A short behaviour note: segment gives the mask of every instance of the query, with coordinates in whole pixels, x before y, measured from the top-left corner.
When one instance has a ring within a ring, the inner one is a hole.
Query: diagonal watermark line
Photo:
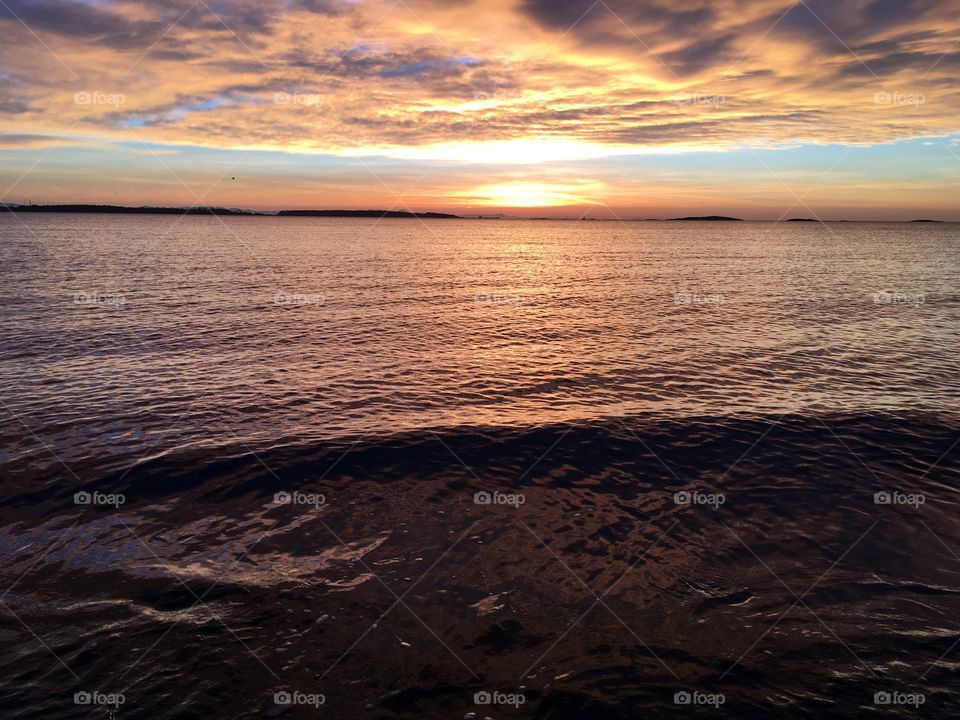
[[[66,131],[45,148],[29,167],[0,195],[0,201],[7,197],[32,170],[62,141],[66,138],[70,131],[80,123],[79,119],[70,125]]]
[[[414,181],[409,187],[405,188],[403,192],[398,194],[387,185],[375,171],[365,162],[361,160],[359,162],[370,175],[386,190],[388,194],[393,196],[394,200],[388,209],[379,217],[370,230],[354,242],[355,246],[368,236],[385,217],[387,213],[400,206],[403,210],[413,213],[414,217],[429,234],[435,235],[430,227],[419,214],[412,210],[405,201],[406,197],[415,190],[426,176],[444,161],[439,160],[429,165]]]
[[[733,72],[756,45],[763,41],[770,32],[774,30],[779,23],[795,8],[801,3],[797,0],[784,11],[770,27],[756,40],[741,54],[730,68],[725,72],[728,74]]]
[[[365,438],[362,436],[352,442],[347,448],[324,472],[318,479],[317,482],[323,481],[332,470]]]
[[[751,147],[751,155],[766,169],[769,174],[791,194],[795,198],[795,202],[787,209],[780,219],[781,219],[795,207],[800,204],[811,213],[818,222],[825,225],[825,221],[816,214],[805,204],[804,200],[809,193],[820,184],[825,177],[830,174],[843,159],[848,155],[853,146],[847,146],[842,153],[839,154],[831,164],[804,192],[799,195],[783,180],[781,176],[772,170]]]
[[[173,29],[200,3],[200,0],[195,0],[195,2],[189,7],[170,25],[163,32],[123,73],[119,77],[120,80],[124,79]]]
[[[921,680],[924,680],[929,673],[960,644],[960,636],[948,647],[948,649],[933,662],[921,676]],[[923,525],[954,558],[960,561],[960,556],[949,546],[944,541],[925,521],[921,519]],[[938,459],[937,463],[941,462]]]
[[[180,215],[176,219],[172,226],[168,227],[162,236],[155,238],[152,242],[156,244],[162,243],[172,236],[175,231],[186,217],[191,215],[193,210],[201,207],[201,204],[208,194],[214,190],[233,169],[240,161],[239,155],[236,160],[202,193],[199,196],[194,193],[195,199],[194,203],[190,206]],[[172,171],[169,167],[164,164],[167,169]],[[154,153],[147,148],[149,152]],[[183,184],[183,181],[179,181]],[[216,217],[220,216],[212,215]]]
[[[395,599],[400,604],[444,647],[452,657],[458,661],[475,679],[480,680],[479,676],[467,665],[457,653],[453,651],[445,641],[415,612],[411,609],[403,599],[396,594],[393,590],[378,574],[373,571],[362,557],[357,556],[357,560],[367,572],[379,582]],[[327,530],[344,548],[350,550],[350,548],[328,524],[323,519],[318,520]]]
[[[676,74],[663,60],[657,53],[653,51],[645,41],[615,12],[614,12],[604,0],[598,0],[614,17],[618,21],[626,28],[643,47],[651,55],[670,73],[673,77],[679,81],[680,79]]]
[[[787,413],[784,413],[775,420],[751,445],[723,474],[720,478],[721,481],[727,477],[757,446],[761,442],[765,439],[770,432],[778,426]]]
[[[960,437],[957,440],[953,442],[949,448],[931,465],[924,472],[920,477],[919,480],[923,480],[927,475],[941,463],[944,459],[960,442]]]
[[[599,603],[622,625],[627,629],[630,633],[675,679],[680,680],[675,672],[621,619],[619,615],[604,602],[604,598],[654,549],[661,543],[677,525],[679,521],[675,521],[667,530],[662,532],[655,542],[611,585],[599,597],[525,522],[520,521],[536,540],[548,550],[578,582],[583,585],[594,598],[594,602],[538,658],[517,678],[521,680],[533,670]]]
[[[367,31],[372,34],[373,29],[377,27],[380,23],[402,0],[393,0],[381,14],[374,20],[372,24],[367,27]],[[334,70],[329,70],[311,81],[314,87],[319,87],[322,82],[330,78],[334,75]],[[198,3],[202,0],[197,0]]]
[[[802,0],[798,0],[800,4],[804,6],[810,13],[835,38],[843,45],[846,50],[862,64],[878,82],[881,79],[852,48],[837,35],[809,6]]]
[[[942,140],[943,139],[938,138],[938,140],[948,151],[952,155],[958,160],[960,160],[960,155],[957,154],[950,145]]]
[[[535,467],[547,457],[547,455],[577,426],[571,423],[570,426],[552,443],[550,447],[539,456],[521,475],[516,482],[520,482],[529,475]],[[484,483],[481,479],[471,467],[433,430],[428,430],[447,450],[480,484]]]
[[[477,481],[481,483],[483,482],[480,477],[476,474],[470,466],[465,463],[461,457],[443,440],[441,436],[431,429],[432,430],[428,430],[448,451]]]
[[[8,11],[14,19],[15,19],[56,59],[67,71],[71,73],[73,81],[81,79],[72,68],[55,52],[48,46],[41,37],[34,32],[32,28],[15,13],[4,0],[0,0],[0,5]]]
[[[925,680],[929,673],[960,644],[960,637],[958,637],[941,656],[934,661],[920,677],[921,680]]]
[[[79,676],[65,663],[62,659],[26,622],[5,602],[0,599],[0,604],[18,620],[30,633],[75,679],[80,680]]]
[[[557,45],[585,19],[598,4],[600,4],[601,0],[597,0],[585,11],[584,11],[580,17],[559,36],[555,40],[553,44],[548,48],[547,52],[550,52]]]
[[[19,577],[0,595],[0,603],[37,565],[45,559],[53,549],[79,522],[79,516],[75,521],[62,532],[53,543],[51,543],[43,553],[39,555]]]
[[[454,543],[445,550],[416,581],[412,584],[375,620],[373,624],[358,637],[347,649],[319,678],[322,681],[353,649],[359,643],[401,602],[463,539],[469,535],[481,520],[476,520],[457,539]]]
[[[828,430],[833,437],[846,449],[848,453],[856,459],[874,478],[878,482],[882,483],[883,482],[880,478],[864,461],[860,455],[852,450],[843,439],[836,434],[818,415],[816,419],[824,428]]]
[[[207,3],[203,0],[198,0],[199,4],[203,5],[206,10],[211,13],[214,17],[227,31],[231,33],[234,37],[258,63],[262,65],[265,70],[271,70],[270,65],[263,61],[236,32],[225,23],[221,16],[211,9]]]
[[[927,529],[944,547],[954,558],[960,561],[960,556],[958,556],[956,552],[947,545],[939,535],[933,531],[925,521],[921,519],[920,521]]]
[[[198,195],[179,175],[132,130],[128,128],[129,133],[134,135],[137,142],[160,162],[170,173],[188,192],[194,196],[196,204],[183,213],[178,219],[170,231],[171,232],[193,208],[197,207],[204,197],[218,185],[240,161],[240,155],[233,163],[202,195]],[[250,246],[225,222],[221,216],[215,213],[210,213],[209,217],[215,218],[228,233],[256,259],[260,259]],[[168,237],[169,233],[163,237]]]
[[[216,582],[200,596],[176,573],[170,571],[174,578],[195,598],[195,602],[189,609],[197,606],[219,583],[227,573],[239,564],[247,555],[267,534],[269,530],[255,541],[231,566],[228,570],[223,572]],[[225,627],[276,680],[281,679],[273,671],[223,620],[217,613],[210,613],[212,617]],[[163,566],[164,562],[148,544],[121,518],[119,521],[130,534]],[[155,647],[179,622],[178,620],[132,665],[121,675],[121,679]]]
[[[652,450],[646,442],[630,428],[625,421],[621,419],[619,421],[624,428],[641,444],[648,453],[653,457],[667,470],[669,474],[673,476],[678,482],[683,483],[682,479],[679,476],[656,452]]]
[[[159,444],[165,437],[178,428],[184,417],[200,402],[199,398],[192,400],[188,406],[173,419],[173,424],[166,427],[163,431],[158,434],[154,440],[147,448],[121,475],[115,482],[118,484],[123,481]],[[137,340],[146,346],[138,336]]]
[[[518,483],[523,481],[533,470],[536,466],[546,458],[549,453],[553,451],[562,440],[572,431],[576,425],[571,424],[550,446],[547,450],[542,453],[523,473],[517,480]]]
[[[770,566],[749,546],[745,542],[742,537],[726,524],[721,522],[737,539],[740,543],[786,590],[803,605],[832,636],[875,678],[879,676],[861,659],[853,649],[836,634],[809,605],[796,594]]]
[[[939,65],[941,61],[951,54],[954,48],[960,43],[960,39],[954,41],[952,45],[920,76],[921,81],[922,80]]]
[[[479,676],[469,667],[457,653],[452,650],[446,642],[415,612],[393,590],[369,565],[362,556],[355,554],[353,549],[321,518],[317,521],[330,533],[343,548],[356,557],[356,560],[370,576],[374,578],[436,639],[475,679],[480,680]],[[234,433],[237,439],[257,461],[268,472],[279,482],[279,476],[238,436]]]
[[[803,600],[863,539],[870,532],[875,528],[879,521],[875,521],[840,557],[836,559],[824,573],[803,593],[786,610],[719,678],[721,681],[771,632],[777,627],[780,623],[796,606],[800,604]]]
[[[81,480],[67,463],[34,432],[23,420],[19,415],[15,412],[0,398],[0,403],[27,431],[39,443],[57,460],[59,464],[63,466],[77,482],[82,484]]]
[[[222,573],[218,579],[201,595],[196,600],[187,610],[187,611],[191,610],[199,605],[208,594],[214,590],[232,569],[238,565],[269,532],[269,530],[259,537],[254,543],[250,545],[242,555],[238,557],[230,567]],[[124,677],[150,653],[176,626],[180,623],[181,619],[177,619],[138,659],[130,666],[128,668],[121,677],[121,679]],[[237,638],[240,642],[245,645],[241,639],[238,636]],[[223,422],[222,424],[226,427],[229,432],[230,429]],[[143,541],[138,537],[137,539],[143,544]],[[216,618],[222,623],[223,621],[218,617]],[[271,528],[276,526],[276,522]],[[131,684],[127,689],[132,686]],[[179,417],[182,417],[184,413]],[[327,474],[325,472],[324,476]],[[197,596],[194,594],[195,598]],[[231,628],[226,628],[229,630]],[[336,461],[339,462],[339,459]],[[155,552],[154,555],[156,557]]]
[[[724,480],[766,437],[773,429],[779,425],[786,413],[784,413],[773,422],[751,445],[719,478],[718,482]],[[684,482],[670,466],[654,451],[648,445],[642,438],[633,431],[625,421],[621,419],[619,422],[645,449],[652,456],[673,476],[676,481],[682,485]]]
[[[779,177],[756,153],[751,150],[753,156],[770,174],[794,196],[795,200],[777,219],[771,226],[770,230],[748,247],[745,251],[750,251],[774,232],[777,224],[784,220],[798,205],[802,205],[806,210],[812,214],[819,224],[836,238],[835,234],[823,219],[807,206],[803,199],[811,192],[829,175],[846,155],[851,151],[852,147],[847,147],[821,175],[803,192],[798,196],[788,184]]]
[[[577,579],[595,599],[594,603],[571,627],[567,629],[547,651],[525,672],[520,676],[520,680],[555,647],[557,643],[565,637],[597,604],[603,605],[624,628],[672,675],[679,680],[678,676],[674,672],[657,654],[653,649],[648,646],[618,614],[603,601],[604,597],[616,587],[637,564],[669,534],[679,521],[675,521],[673,525],[642,555],[599,597],[529,526],[522,520],[518,521],[563,565],[565,569]],[[575,427],[571,424],[568,428],[523,474],[520,478],[526,477],[557,445]],[[478,481],[482,482],[469,465],[456,453],[434,432],[435,436],[444,446]]]
[[[50,544],[44,552],[30,564],[26,571],[19,576],[7,589],[0,597],[0,604],[10,612],[51,655],[69,672],[78,680],[80,679],[66,663],[62,659],[5,601],[4,599],[53,549],[67,534],[71,530],[76,526],[78,519],[63,531],[54,542]]]

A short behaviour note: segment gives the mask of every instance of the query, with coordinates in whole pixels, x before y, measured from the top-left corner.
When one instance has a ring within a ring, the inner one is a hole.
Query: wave
[[[450,428],[322,443],[233,443],[160,452],[128,469],[75,477],[69,493],[22,485],[7,491],[12,510],[0,533],[0,559],[17,583],[5,600],[87,684],[129,695],[125,716],[174,718],[185,708],[214,717],[259,717],[272,708],[272,693],[287,686],[324,692],[339,715],[448,718],[484,688],[524,688],[532,717],[671,715],[673,694],[692,687],[728,693],[727,709],[741,716],[790,717],[809,712],[832,718],[833,697],[868,698],[885,687],[919,687],[932,696],[954,672],[949,660],[938,661],[956,637],[951,624],[960,590],[947,548],[960,544],[956,518],[958,474],[952,454],[960,423],[938,413],[671,419],[640,417],[517,428]],[[16,701],[55,717],[70,717],[69,694],[87,688],[81,682],[50,687],[48,650],[27,641],[9,651],[22,688]],[[125,495],[117,508],[74,505],[73,491]],[[182,695],[184,664],[203,663],[202,686]],[[316,506],[274,502],[282,491],[324,497]],[[119,686],[115,657],[144,658]],[[477,491],[524,499],[512,505],[477,504]],[[925,498],[922,506],[876,500],[881,491]],[[801,595],[804,602],[766,633]],[[374,624],[401,596],[406,604]],[[762,693],[782,688],[773,707]],[[351,683],[361,667],[363,690]]]
[[[803,480],[827,456],[862,467],[874,481],[920,479],[960,431],[960,418],[944,413],[831,414],[822,416],[702,417],[675,419],[639,416],[525,427],[473,427],[431,428],[374,438],[359,436],[319,442],[268,442],[226,437],[217,446],[159,449],[143,459],[125,458],[125,462],[79,462],[72,477],[61,467],[60,499],[69,501],[77,490],[116,492],[150,501],[186,491],[199,500],[224,501],[254,493],[268,494],[290,487],[343,487],[355,482],[388,483],[413,476],[426,480],[442,475],[474,484],[477,475],[496,488],[569,487],[588,482],[614,494],[635,495],[652,487],[668,488],[694,480],[726,488],[742,481],[756,483],[774,469],[788,487],[788,477]],[[47,487],[37,488],[28,476],[4,486],[5,501],[18,505],[41,506],[52,495]],[[936,486],[944,468],[923,477],[924,487]],[[852,477],[839,476],[827,481],[833,487]],[[644,479],[645,484],[622,481],[626,475]]]

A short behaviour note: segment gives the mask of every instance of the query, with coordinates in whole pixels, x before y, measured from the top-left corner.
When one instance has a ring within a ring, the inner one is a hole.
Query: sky
[[[268,210],[287,208],[384,209],[546,217],[636,218],[720,214],[755,219],[960,219],[960,0],[244,0],[0,0],[0,202],[210,205]]]

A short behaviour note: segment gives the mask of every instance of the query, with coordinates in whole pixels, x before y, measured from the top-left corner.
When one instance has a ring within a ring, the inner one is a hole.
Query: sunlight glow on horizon
[[[366,0],[223,0],[215,5],[74,0],[16,0],[17,17],[0,11],[0,200],[38,202],[215,203],[229,207],[375,208],[395,204],[440,211],[476,206],[527,209],[601,205],[650,216],[699,206],[706,215],[740,208],[775,217],[806,191],[812,211],[848,210],[960,216],[960,95],[954,90],[960,61],[960,23],[953,0],[898,4],[879,0],[795,3],[791,0],[647,0],[564,0],[406,0],[402,3]]]
[[[513,183],[483,186],[462,194],[462,198],[470,201],[470,205],[482,205],[492,207],[536,208],[563,207],[599,203],[582,194],[590,190],[599,195],[605,187],[594,183],[587,187],[581,184]]]

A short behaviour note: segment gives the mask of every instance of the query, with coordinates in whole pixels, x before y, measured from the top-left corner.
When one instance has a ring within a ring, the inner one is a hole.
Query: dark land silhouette
[[[712,215],[710,216],[694,216],[675,218],[670,219],[674,221],[736,221],[738,222],[743,220],[738,218],[723,216]]]
[[[107,205],[77,204],[65,204],[63,205],[0,205],[0,209],[18,213],[25,212],[128,214],[197,215],[236,216],[282,216],[315,217],[428,218],[460,218],[457,215],[431,212],[419,213],[400,211],[376,210],[285,210],[273,213],[215,207],[173,208],[149,206],[134,207]]]

